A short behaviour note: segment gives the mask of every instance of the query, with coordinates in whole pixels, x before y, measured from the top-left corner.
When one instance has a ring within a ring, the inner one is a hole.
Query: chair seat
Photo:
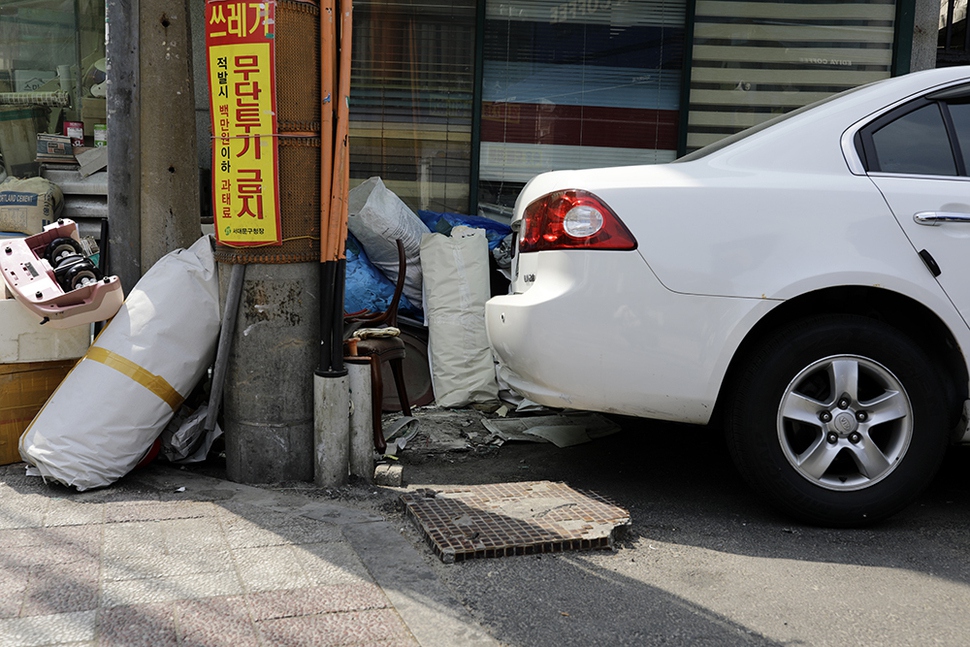
[[[357,345],[357,354],[363,356],[376,356],[382,361],[405,357],[405,342],[399,337],[387,337],[385,338],[370,338],[358,340]]]

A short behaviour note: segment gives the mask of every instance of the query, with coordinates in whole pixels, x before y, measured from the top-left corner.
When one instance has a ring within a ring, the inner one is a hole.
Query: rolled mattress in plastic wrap
[[[214,357],[220,325],[218,278],[210,238],[206,235],[188,249],[174,251],[160,259],[135,286],[116,315],[47,402],[20,438],[20,455],[42,475],[81,490],[106,486],[128,473],[143,458],[183,400],[208,369]]]

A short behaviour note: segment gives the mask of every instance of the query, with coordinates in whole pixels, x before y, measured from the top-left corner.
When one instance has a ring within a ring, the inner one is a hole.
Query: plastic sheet
[[[422,235],[428,234],[428,229],[400,198],[386,187],[379,177],[372,177],[350,191],[348,198],[348,228],[361,244],[371,262],[377,267],[395,284],[398,276],[398,253],[395,240],[402,240],[407,261],[406,280],[404,286],[404,294],[412,305],[421,308],[422,276],[420,253]]]

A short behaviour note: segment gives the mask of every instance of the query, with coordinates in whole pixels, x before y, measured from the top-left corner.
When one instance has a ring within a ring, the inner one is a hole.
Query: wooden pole
[[[339,4],[340,12],[338,92],[335,99],[336,125],[336,132],[334,140],[334,156],[330,227],[328,237],[331,243],[328,259],[333,260],[345,259],[345,243],[347,232],[347,205],[349,189],[349,104],[351,65],[352,6],[351,0],[341,0]]]
[[[320,12],[320,34],[321,42],[320,55],[321,77],[321,169],[320,186],[321,234],[320,245],[321,263],[329,259],[329,245],[328,234],[331,216],[331,198],[333,174],[334,150],[333,146],[334,100],[333,96],[336,54],[334,11],[334,0],[323,0]]]
[[[319,375],[340,376],[347,374],[343,365],[343,316],[344,286],[346,270],[345,247],[347,228],[349,181],[349,103],[351,64],[352,0],[323,0],[321,7],[321,167],[320,191],[321,227],[320,256],[321,338]]]

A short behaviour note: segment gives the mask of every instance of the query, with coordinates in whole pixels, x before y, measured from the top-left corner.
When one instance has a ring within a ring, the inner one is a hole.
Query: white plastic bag
[[[161,258],[134,287],[122,307],[75,368],[68,375],[20,438],[20,455],[43,476],[82,490],[106,486],[128,473],[144,457],[178,407],[207,370],[214,356],[220,325],[218,281],[210,237],[203,237],[187,250],[178,250]]]
[[[162,432],[160,438],[161,443],[160,452],[162,457],[172,463],[182,465],[204,462],[213,444],[223,433],[217,422],[212,430],[206,431],[205,425],[209,409],[207,403],[192,411],[184,406],[172,418]]]
[[[484,308],[489,295],[488,243],[484,230],[458,226],[453,228],[450,237],[437,233],[424,235],[421,245],[421,259],[424,270],[425,310],[429,331],[429,357],[436,404],[443,407],[459,407],[474,403],[489,403],[498,400],[498,390],[492,358],[485,330]]]
[[[348,228],[360,243],[370,261],[376,266],[396,285],[398,275],[398,253],[395,240],[402,239],[407,261],[406,275],[403,293],[415,307],[421,308],[422,272],[420,260],[421,237],[428,233],[428,228],[407,206],[399,197],[387,188],[379,177],[372,177],[350,191],[348,198]]]

